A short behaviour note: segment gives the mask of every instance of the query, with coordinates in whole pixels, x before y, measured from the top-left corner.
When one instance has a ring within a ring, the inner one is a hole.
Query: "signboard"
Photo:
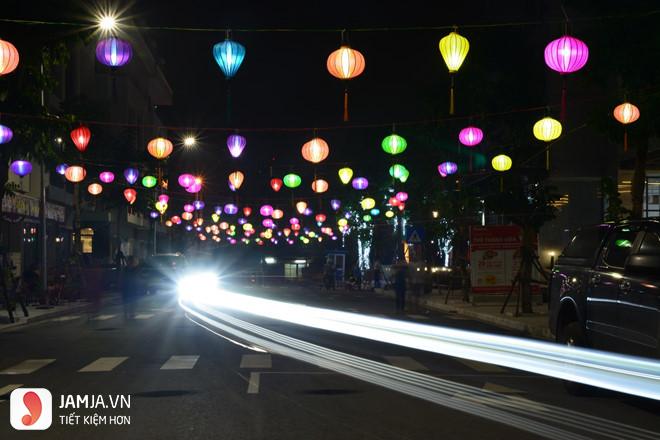
[[[13,196],[5,195],[2,200],[2,213],[11,213],[29,217],[39,218],[40,212],[40,203],[39,199],[26,196],[20,194],[16,194]],[[62,206],[48,202],[47,204],[46,215],[48,219],[62,223],[65,221],[65,208]]]
[[[514,225],[501,226],[471,226],[470,231],[470,259],[472,292],[483,294],[497,294],[508,293],[520,266],[521,259],[522,229]]]
[[[424,232],[422,228],[418,226],[416,227],[410,227],[407,231],[406,238],[406,242],[410,244],[421,244],[424,236]]]

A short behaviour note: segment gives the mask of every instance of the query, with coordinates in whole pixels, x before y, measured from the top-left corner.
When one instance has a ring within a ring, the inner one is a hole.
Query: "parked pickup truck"
[[[620,222],[581,228],[562,253],[552,271],[550,286],[550,329],[556,336],[557,341],[561,343],[648,357],[660,357],[660,222],[653,220]]]

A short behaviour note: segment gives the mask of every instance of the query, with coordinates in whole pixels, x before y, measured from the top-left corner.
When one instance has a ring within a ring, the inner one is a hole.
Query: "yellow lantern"
[[[367,197],[360,202],[362,209],[367,210],[373,209],[374,208],[376,203],[374,199],[369,197]]]
[[[533,127],[533,133],[535,137],[540,140],[545,142],[549,142],[554,140],[560,137],[562,132],[562,126],[560,122],[552,118],[548,117],[545,117],[535,123]]]
[[[353,174],[353,170],[350,168],[346,167],[339,169],[338,174],[340,179],[343,184],[347,184],[351,181]]]
[[[508,171],[512,166],[512,160],[508,155],[501,154],[494,157],[491,162],[492,167],[497,171],[501,172]]]
[[[165,225],[168,227],[172,227],[173,225],[172,221],[170,220],[166,220]]]
[[[337,224],[341,227],[347,226],[348,222],[349,221],[345,218],[340,218],[337,222]]]
[[[389,210],[387,211],[386,211],[385,215],[387,218],[391,218],[394,217],[395,213],[393,211]]]
[[[155,207],[158,212],[162,215],[166,212],[168,208],[168,204],[161,201],[159,201],[155,203]]]
[[[451,83],[450,88],[450,105],[449,114],[454,115],[454,79],[453,74],[458,71],[465,59],[469,50],[469,41],[464,37],[454,31],[442,38],[439,43],[439,48],[442,56],[449,70]]]
[[[230,183],[231,183],[236,190],[238,190],[242,184],[244,180],[244,175],[243,173],[239,171],[235,171],[230,174],[228,178]]]
[[[308,205],[307,204],[306,202],[302,201],[296,203],[296,209],[299,214],[303,214]]]

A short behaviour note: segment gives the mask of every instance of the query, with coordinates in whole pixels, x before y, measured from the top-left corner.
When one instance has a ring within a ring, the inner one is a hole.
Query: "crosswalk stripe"
[[[466,359],[456,358],[456,360],[460,362],[469,368],[478,372],[483,373],[497,373],[508,372],[505,368],[492,364],[478,362]]]
[[[0,374],[14,375],[21,374],[28,374],[32,373],[41,368],[55,361],[55,359],[28,359],[14,366],[1,371],[0,370]]]
[[[82,372],[103,372],[112,371],[116,367],[129,358],[127,357],[101,357],[84,367],[77,371]]]
[[[140,320],[148,319],[154,316],[154,314],[144,313],[140,314],[135,315],[134,319],[142,319]]]
[[[65,316],[54,318],[53,321],[61,322],[66,321],[74,320],[80,318],[80,315],[75,315],[73,316]]]
[[[162,370],[171,370],[192,369],[195,365],[199,358],[199,355],[173,355],[159,368]]]
[[[106,320],[111,319],[117,316],[118,315],[111,314],[113,315],[99,315],[91,319],[97,321],[102,321]]]
[[[10,384],[1,388],[0,389],[0,397],[6,395],[10,394],[14,389],[20,388],[23,384]]]
[[[271,355],[267,354],[244,354],[241,359],[240,368],[272,368],[272,362]]]
[[[495,392],[501,394],[525,394],[525,392],[517,389],[511,388],[496,384],[488,382],[487,381],[483,387],[484,390]]]
[[[248,394],[257,394],[259,393],[260,383],[260,373],[256,372],[251,372],[249,378],[248,386],[247,391]]]
[[[416,314],[408,314],[407,317],[415,319],[426,320],[430,319],[429,316],[422,315]]]
[[[406,356],[383,356],[387,361],[390,364],[397,367],[413,371],[427,371],[428,368],[414,359]]]

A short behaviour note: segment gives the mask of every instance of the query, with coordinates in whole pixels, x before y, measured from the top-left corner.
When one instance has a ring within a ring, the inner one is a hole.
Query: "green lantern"
[[[283,177],[283,184],[289,188],[295,188],[301,185],[302,180],[300,176],[296,174],[292,173],[288,174]]]
[[[142,185],[147,188],[150,188],[154,187],[157,183],[157,178],[153,176],[147,175],[142,178]]]
[[[407,146],[407,141],[402,137],[396,134],[392,134],[384,138],[381,145],[383,150],[387,153],[392,155],[396,155],[402,153],[406,150]]]
[[[407,169],[404,165],[398,164],[393,164],[389,169],[389,175],[396,179],[401,179],[405,174],[409,174],[408,170]]]
[[[368,222],[372,220],[372,219],[371,215],[367,214],[362,217],[362,218],[364,222]]]
[[[403,183],[404,183],[408,180],[410,173],[406,168],[403,173],[399,178],[399,180]]]

